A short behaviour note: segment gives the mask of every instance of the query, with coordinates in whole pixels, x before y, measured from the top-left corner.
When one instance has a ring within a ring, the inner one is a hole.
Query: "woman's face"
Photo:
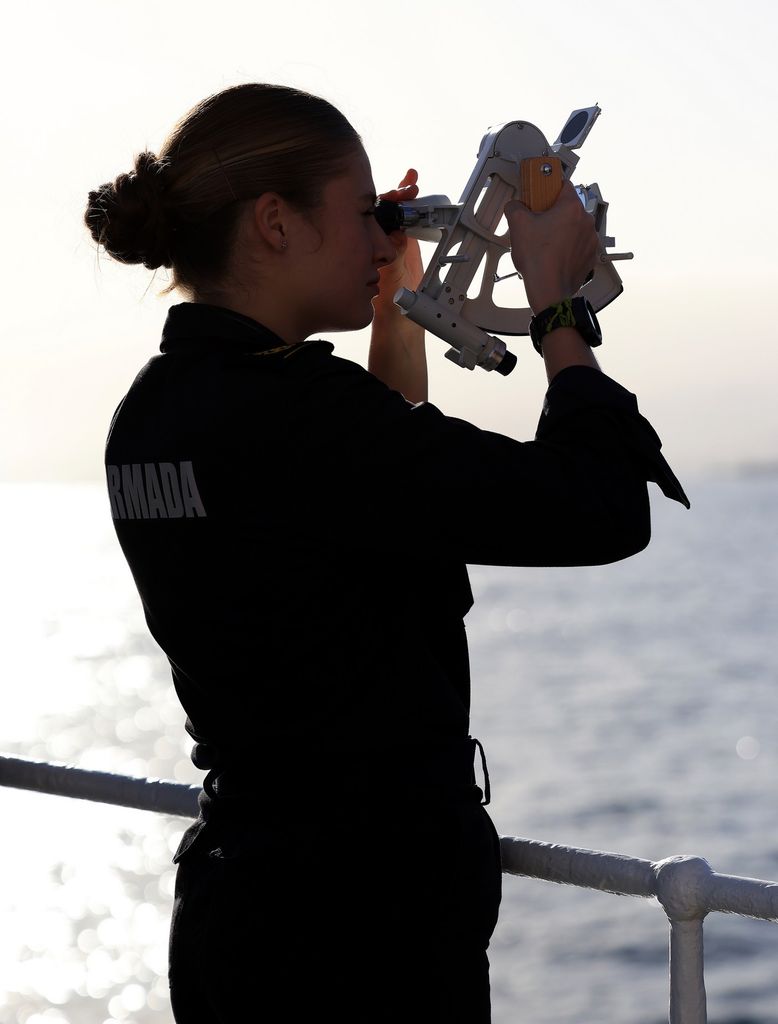
[[[288,254],[294,262],[294,277],[305,282],[298,295],[312,322],[311,332],[356,330],[367,326],[373,318],[372,298],[378,293],[378,269],[396,259],[396,247],[378,224],[374,215],[375,191],[369,160],[362,149],[348,159],[346,172],[328,183],[323,190],[322,205],[304,218],[308,228],[290,238]]]

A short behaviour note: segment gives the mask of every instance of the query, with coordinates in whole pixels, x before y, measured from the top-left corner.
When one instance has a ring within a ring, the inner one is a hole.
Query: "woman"
[[[116,530],[140,591],[149,627],[168,656],[199,766],[207,769],[200,816],[181,842],[170,954],[171,995],[177,1024],[246,1020],[309,1021],[326,1014],[342,1022],[489,1021],[488,945],[500,898],[499,845],[472,768],[475,742],[468,736],[469,676],[463,618],[472,603],[465,563],[517,565],[602,563],[634,554],[650,539],[646,480],[657,480],[667,495],[686,501],[632,395],[600,373],[590,349],[574,326],[552,330],[541,342],[550,384],[536,440],[523,444],[442,414],[427,398],[423,333],[390,302],[398,286],[417,287],[422,271],[417,246],[397,232],[387,237],[376,220],[371,169],[358,135],[341,114],[320,98],[277,86],[242,85],[207,98],[180,121],[158,156],[142,153],[130,173],[90,194],[86,220],[95,240],[120,261],[167,268],[186,301],[170,309],[159,354],[142,370],[113,418],[106,453],[108,487]],[[516,202],[506,207],[515,262],[536,314],[577,290],[595,260],[595,228],[568,185],[552,210],[537,217]],[[369,370],[334,356],[329,342],[307,339],[321,331],[358,330],[373,322]],[[415,171],[388,198],[415,197]]]

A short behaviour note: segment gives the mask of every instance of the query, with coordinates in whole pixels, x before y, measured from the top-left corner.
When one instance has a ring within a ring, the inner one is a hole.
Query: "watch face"
[[[583,298],[574,300],[576,319],[579,323],[577,325],[585,339],[590,346],[595,347],[602,343],[602,333],[593,307],[588,299]]]
[[[571,326],[575,328],[586,343],[591,347],[599,346],[602,342],[601,330],[593,307],[587,298],[577,297],[543,311],[530,320],[529,333],[536,351],[542,355],[542,342],[549,331],[561,326]],[[562,319],[560,314],[563,304],[567,307],[566,319]]]

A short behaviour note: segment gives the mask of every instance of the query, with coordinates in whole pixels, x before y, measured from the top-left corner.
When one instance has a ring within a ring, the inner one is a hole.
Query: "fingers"
[[[542,212],[536,213],[523,203],[515,199],[507,203],[504,208],[506,219],[517,227],[521,226],[528,231],[530,222],[534,232],[552,232],[560,230],[577,230],[595,233],[593,218],[585,210],[572,183],[565,181],[556,200],[550,208]]]
[[[410,168],[397,188],[405,188],[416,184],[418,180],[418,173],[414,168]]]
[[[522,203],[515,200],[506,204],[504,210],[510,233],[512,261],[522,276],[530,305],[534,310],[576,292],[595,263],[599,241],[592,217],[585,211],[572,184],[565,181],[553,205],[546,212],[534,213]]]
[[[380,194],[378,198],[396,202],[400,202],[415,198],[418,194],[418,173],[415,169],[411,168],[407,172],[396,189]]]
[[[567,210],[573,204],[577,204],[583,210],[575,188],[569,180],[565,180],[555,201],[550,208],[542,213],[535,213],[525,204],[517,199],[512,200],[505,205],[504,212],[507,218],[512,214],[516,214],[520,216],[524,213],[534,216],[542,216],[553,211]]]
[[[518,200],[512,200],[507,203],[504,209],[505,214],[509,215],[514,212],[521,211],[529,211],[529,208],[525,204]]]

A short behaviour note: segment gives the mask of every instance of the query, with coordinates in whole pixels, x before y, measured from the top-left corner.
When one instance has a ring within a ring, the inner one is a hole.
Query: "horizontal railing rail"
[[[500,837],[503,872],[617,894],[656,899],[665,911],[670,924],[670,1024],[705,1024],[707,1017],[704,981],[703,920],[709,912],[722,912],[774,922],[778,921],[778,882],[715,873],[706,860],[695,856],[672,856],[656,862],[617,854],[565,846],[515,837]]]
[[[199,814],[198,798],[201,788],[173,781],[131,777],[109,772],[82,769],[69,765],[48,762],[14,756],[0,755],[0,785],[45,793],[58,796],[65,796],[167,814],[194,818]]]
[[[503,872],[616,894],[657,899],[670,922],[670,1024],[703,1024],[707,1021],[703,949],[703,920],[709,912],[721,912],[778,923],[778,882],[715,873],[705,859],[693,856],[673,856],[656,862],[613,853],[583,849],[505,835],[500,838]],[[186,817],[197,817],[199,787],[158,779],[142,779],[0,754],[0,785],[89,800]]]

